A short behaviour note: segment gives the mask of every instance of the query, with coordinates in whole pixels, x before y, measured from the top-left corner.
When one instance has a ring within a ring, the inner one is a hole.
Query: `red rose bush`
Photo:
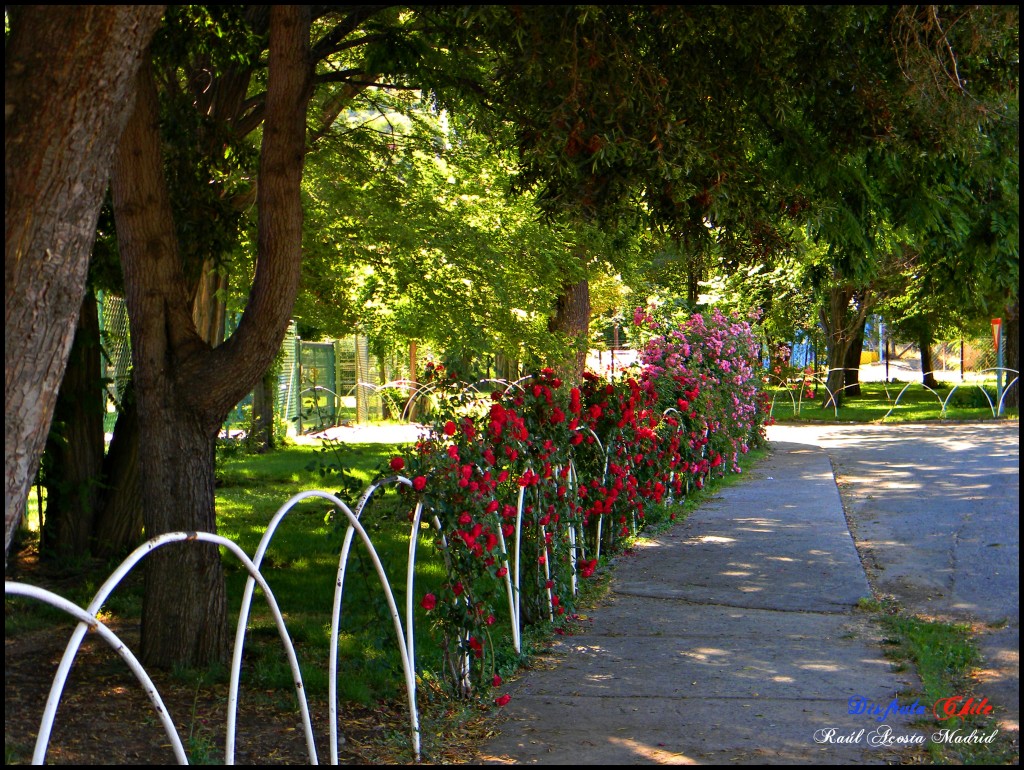
[[[516,652],[520,651],[520,631],[525,624],[554,620],[573,613],[578,581],[594,576],[601,557],[641,530],[650,514],[728,472],[741,472],[741,457],[763,437],[764,413],[755,375],[756,349],[749,324],[715,311],[670,322],[638,309],[634,321],[649,335],[640,352],[638,367],[610,381],[588,372],[578,386],[565,384],[551,368],[485,394],[431,368],[436,406],[429,429],[409,455],[391,460],[391,470],[402,470],[413,482],[406,492],[425,504],[425,518],[433,523],[433,542],[444,563],[448,581],[438,591],[418,597],[445,647],[446,671],[460,695],[501,681],[495,670],[494,635],[509,627]],[[495,701],[503,706],[508,696],[498,696]]]

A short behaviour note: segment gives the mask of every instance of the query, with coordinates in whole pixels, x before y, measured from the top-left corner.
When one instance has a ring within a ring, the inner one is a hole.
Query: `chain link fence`
[[[930,347],[931,361],[930,369],[937,381],[959,382],[994,378],[993,368],[997,366],[997,357],[991,338],[982,336],[977,338],[934,342]],[[864,362],[866,368],[884,371],[887,362],[891,379],[907,380],[911,376],[922,376],[921,352],[918,343],[889,342],[887,353],[884,349],[870,362]]]
[[[112,433],[131,378],[131,351],[126,303],[122,297],[107,293],[100,293],[97,298],[98,304],[102,360],[102,375],[106,392],[104,422],[104,431],[107,435]]]

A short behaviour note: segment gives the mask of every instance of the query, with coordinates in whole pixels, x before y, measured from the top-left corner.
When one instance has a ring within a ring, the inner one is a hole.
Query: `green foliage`
[[[696,282],[717,277],[730,281],[729,293],[762,307],[769,337],[808,324],[807,286],[832,276],[871,288],[907,222],[918,232],[946,232],[944,248],[913,245],[941,286],[973,291],[971,307],[990,307],[1016,283],[1015,63],[1017,10],[988,7],[966,9],[806,6],[707,9],[684,6],[418,7],[318,7],[314,12],[315,91],[308,116],[310,147],[305,178],[307,220],[303,282],[294,313],[312,335],[339,336],[361,326],[379,350],[403,346],[409,338],[432,344],[453,362],[499,353],[513,360],[544,360],[561,343],[548,332],[547,320],[564,285],[608,271],[644,294],[659,284],[695,297]],[[154,48],[163,90],[168,160],[184,251],[195,260],[240,261],[244,208],[252,193],[253,136],[264,84],[265,9],[173,8]],[[963,281],[964,269],[988,248],[984,281]],[[891,290],[920,298],[936,294],[921,278]],[[978,126],[993,149],[983,171],[962,175],[978,165]],[[663,244],[653,263],[639,240]],[[243,285],[231,301],[240,310],[245,301]],[[805,228],[822,248],[807,249]],[[596,312],[611,320],[619,309]]]
[[[321,447],[316,453],[315,459],[305,466],[307,471],[318,473],[321,479],[336,478],[340,486],[337,496],[343,499],[351,500],[356,498],[365,485],[363,480],[352,472],[350,456],[352,452],[348,445],[335,439],[323,438]]]
[[[243,225],[243,207],[239,203],[250,198],[257,157],[256,148],[246,134],[237,130],[236,102],[223,99],[222,90],[228,88],[243,89],[259,64],[260,49],[267,42],[242,6],[171,6],[164,24],[153,41],[153,60],[163,92],[161,96],[161,128],[164,141],[165,172],[174,207],[179,247],[189,279],[195,281],[204,262],[211,259],[219,267],[238,243]]]
[[[306,188],[310,214],[303,288],[295,315],[334,336],[359,325],[386,347],[412,339],[432,342],[453,359],[467,360],[483,354],[502,353],[514,359],[543,356],[558,343],[547,332],[547,317],[563,282],[584,277],[578,253],[603,254],[598,235],[580,227],[539,223],[531,197],[508,195],[510,159],[456,119],[411,96],[376,93],[354,102],[347,118],[335,128],[345,145],[330,140],[309,161]]]
[[[956,389],[949,398],[948,402],[949,406],[954,408],[991,410],[992,406],[998,403],[998,395],[995,387],[979,384],[975,385],[965,385]]]

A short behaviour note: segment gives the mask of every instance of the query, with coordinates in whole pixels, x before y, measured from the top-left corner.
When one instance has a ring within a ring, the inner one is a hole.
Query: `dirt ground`
[[[76,660],[57,713],[46,761],[50,764],[175,764],[175,756],[155,710],[130,670],[96,634],[89,634]],[[74,625],[67,625],[5,637],[5,764],[30,764],[48,692]],[[240,764],[310,764],[301,720],[291,692],[246,690],[243,686],[240,698],[235,761]],[[226,683],[200,686],[165,672],[149,671],[193,764],[223,764],[228,688]],[[366,706],[349,704],[341,706],[339,759],[342,764],[411,764],[407,703],[398,700]],[[477,734],[486,728],[487,713],[470,711],[469,721],[453,718],[462,710],[439,694],[421,686],[420,705],[425,762],[455,764],[472,761]],[[319,762],[330,761],[327,699],[309,703]],[[37,565],[11,559],[22,578],[30,571],[33,584],[47,586],[53,583]],[[112,629],[132,651],[138,651],[138,628],[111,624]],[[5,602],[5,617],[15,603]]]

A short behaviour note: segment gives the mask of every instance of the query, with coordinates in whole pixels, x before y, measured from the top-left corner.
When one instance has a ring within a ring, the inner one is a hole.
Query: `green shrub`
[[[947,408],[989,408],[996,404],[998,400],[995,388],[990,386],[972,385],[962,385],[957,387],[948,401]]]

